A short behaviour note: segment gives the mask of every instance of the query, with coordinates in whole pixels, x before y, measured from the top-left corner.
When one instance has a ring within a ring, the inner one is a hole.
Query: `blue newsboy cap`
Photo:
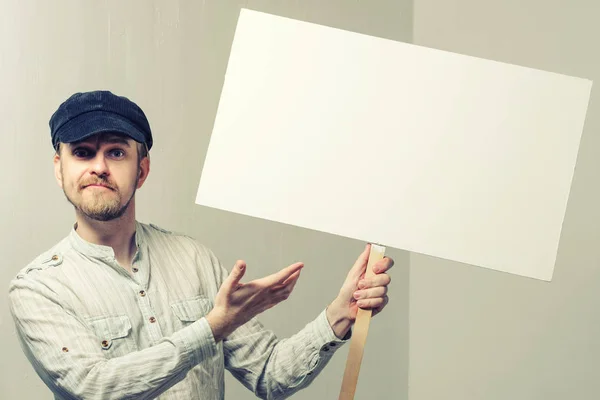
[[[140,143],[146,143],[149,151],[153,143],[151,131],[148,120],[140,107],[126,97],[116,95],[108,91],[93,91],[81,93],[75,93],[59,106],[49,121],[53,147],[57,150],[59,142],[68,143],[77,142],[99,133],[120,133],[128,136]]]

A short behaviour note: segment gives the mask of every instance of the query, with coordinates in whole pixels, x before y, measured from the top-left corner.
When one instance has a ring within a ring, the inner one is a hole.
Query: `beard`
[[[133,187],[132,193],[128,200],[123,204],[123,196],[118,187],[110,182],[99,178],[84,183],[78,186],[77,190],[79,194],[78,198],[76,199],[68,194],[63,185],[63,191],[68,201],[72,204],[75,209],[90,219],[98,221],[110,221],[121,217],[127,210],[131,202],[134,197],[139,179],[139,172]],[[87,186],[92,184],[100,184],[108,187],[108,189],[88,189]],[[87,191],[93,191],[85,196],[82,191]]]

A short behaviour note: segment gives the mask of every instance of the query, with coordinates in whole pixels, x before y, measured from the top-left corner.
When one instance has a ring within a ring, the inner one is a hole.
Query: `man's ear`
[[[61,171],[61,162],[62,162],[59,154],[55,154],[53,158],[54,167],[54,171],[55,177],[59,186],[59,187],[63,188],[62,174]]]
[[[150,170],[150,161],[149,157],[144,157],[140,162],[140,166],[138,170],[139,177],[137,187],[137,189],[140,189],[143,185],[149,174]]]

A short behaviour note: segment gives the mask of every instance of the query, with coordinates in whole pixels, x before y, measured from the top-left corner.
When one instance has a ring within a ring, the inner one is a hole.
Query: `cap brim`
[[[96,111],[83,114],[71,120],[61,128],[57,136],[57,142],[70,143],[81,141],[99,133],[113,133],[122,134],[130,137],[134,140],[141,143],[145,143],[146,139],[145,134],[127,119],[117,114],[104,111]]]

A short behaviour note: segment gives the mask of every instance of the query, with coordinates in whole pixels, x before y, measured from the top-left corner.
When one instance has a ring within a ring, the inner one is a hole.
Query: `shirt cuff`
[[[325,366],[333,356],[345,343],[349,341],[352,335],[351,328],[343,339],[338,338],[330,325],[327,317],[325,308],[307,327],[309,339],[307,348],[310,352],[310,361],[306,373],[306,377],[311,376],[314,378]]]
[[[322,348],[326,347],[333,348],[344,344],[350,340],[352,336],[352,328],[350,328],[344,338],[340,339],[336,336],[327,318],[326,311],[327,310],[323,310],[319,315],[314,322],[315,333]]]
[[[205,317],[203,317],[185,328],[175,333],[174,341],[183,345],[185,356],[190,362],[192,367],[197,365],[204,360],[215,355],[217,351],[217,346],[212,331]]]

